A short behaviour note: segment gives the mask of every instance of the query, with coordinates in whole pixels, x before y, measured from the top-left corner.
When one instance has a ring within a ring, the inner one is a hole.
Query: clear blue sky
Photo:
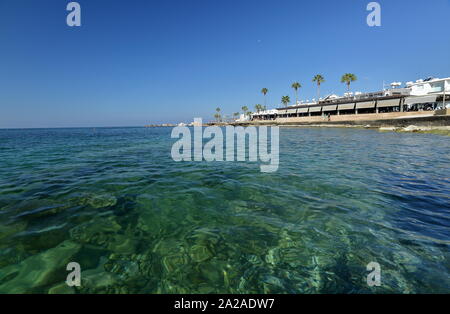
[[[218,105],[226,113],[236,112],[244,105],[252,106],[265,101],[259,91],[264,87],[269,88],[268,103],[272,107],[279,103],[282,95],[295,96],[290,86],[295,80],[303,84],[300,95],[305,99],[315,98],[316,90],[311,80],[314,75],[320,73],[326,77],[322,94],[345,92],[345,86],[338,81],[344,72],[356,73],[359,79],[352,88],[357,91],[370,91],[381,89],[383,80],[404,82],[430,76],[450,76],[450,0],[382,0],[382,27],[369,29],[366,22],[368,0],[158,0],[79,0],[82,10],[82,27],[72,29],[66,25],[66,0],[0,0],[0,128],[19,127],[129,126],[151,123],[190,121],[194,117],[211,119]]]

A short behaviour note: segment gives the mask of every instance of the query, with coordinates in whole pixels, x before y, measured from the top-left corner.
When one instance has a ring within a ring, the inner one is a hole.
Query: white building
[[[411,89],[410,95],[413,96],[437,95],[444,95],[444,90],[448,96],[450,93],[450,78],[443,79],[435,79],[419,80],[414,83],[412,82],[407,82],[407,87]]]
[[[241,114],[240,115],[239,119],[236,120],[236,122],[245,122],[250,120],[250,116],[249,115]]]
[[[410,90],[410,97],[406,99],[405,104],[410,105],[416,103],[433,103],[438,102],[439,107],[445,107],[450,108],[450,77],[441,79],[430,78],[425,80],[419,80],[414,83],[410,82],[406,83],[407,86]],[[442,106],[444,97],[445,97],[445,102],[444,106]]]
[[[269,110],[261,111],[257,113],[253,113],[252,116],[253,119],[264,119],[262,120],[268,119],[275,118],[278,113],[278,110],[276,109],[271,109],[273,110]]]

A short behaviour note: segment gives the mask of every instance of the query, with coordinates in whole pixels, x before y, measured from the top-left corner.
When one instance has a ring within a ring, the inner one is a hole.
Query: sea
[[[277,172],[263,173],[258,162],[175,162],[170,153],[176,139],[171,138],[171,128],[129,128],[0,129],[0,293],[113,293],[172,294],[199,293],[274,294],[347,293],[450,293],[450,137],[432,134],[400,133],[354,128],[280,128],[279,139],[279,166]],[[68,285],[72,269],[68,263],[79,265],[80,286]]]

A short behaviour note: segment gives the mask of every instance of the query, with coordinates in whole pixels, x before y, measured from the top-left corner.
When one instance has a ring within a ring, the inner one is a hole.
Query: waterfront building
[[[345,93],[344,96],[330,95],[317,101],[307,102],[300,102],[293,106],[287,107],[280,107],[274,110],[269,110],[252,114],[251,120],[273,120],[305,117],[347,115],[372,114],[421,111],[434,111],[440,109],[446,109],[450,108],[450,76],[449,78],[439,79],[431,78],[406,83],[406,87],[401,88],[401,82],[395,82],[391,84],[391,88],[380,91],[367,93],[355,92],[357,93]]]

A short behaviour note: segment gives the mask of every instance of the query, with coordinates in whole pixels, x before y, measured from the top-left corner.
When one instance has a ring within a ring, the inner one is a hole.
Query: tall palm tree
[[[247,115],[248,111],[248,107],[246,106],[244,106],[240,109],[243,111],[244,115]]]
[[[325,82],[325,80],[323,76],[319,74],[317,75],[313,78],[313,82],[316,82],[318,87],[317,93],[318,97],[317,101],[319,101],[320,97],[320,87],[323,82]]]
[[[281,100],[285,107],[287,107],[287,106],[290,102],[290,97],[288,96],[283,96]]]
[[[302,87],[300,83],[299,82],[295,82],[290,86],[295,90],[296,98],[296,105],[298,102],[298,89]]]
[[[268,93],[268,89],[267,88],[263,88],[261,91],[261,92],[264,96],[264,102],[266,106],[266,94]]]
[[[341,83],[346,83],[347,85],[347,90],[349,93],[350,89],[350,84],[355,81],[357,80],[357,76],[355,74],[349,73],[347,73],[343,75],[341,79]]]

